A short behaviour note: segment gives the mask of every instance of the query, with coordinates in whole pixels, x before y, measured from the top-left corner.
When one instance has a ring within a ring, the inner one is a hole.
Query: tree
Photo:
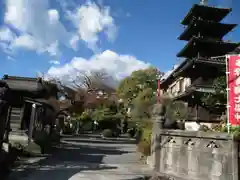
[[[156,89],[157,85],[157,77],[163,73],[159,73],[158,69],[154,68],[155,67],[151,67],[149,68],[148,68],[144,70],[139,70],[135,71],[131,74],[131,78],[132,77],[137,80],[137,82],[141,84],[141,88],[143,89],[145,88],[149,88]]]
[[[65,104],[66,108],[72,111],[76,111],[79,113],[83,111],[85,107],[92,106],[98,106],[105,102],[108,97],[108,93],[113,93],[114,89],[107,84],[112,81],[114,79],[103,70],[98,70],[100,71],[78,72],[77,71],[75,78],[66,86],[61,80],[61,79],[54,77],[47,77],[46,74],[42,73],[41,77],[49,82],[53,84],[57,84],[59,88],[61,94],[65,96],[66,97]],[[68,102],[72,100],[72,104]]]
[[[215,105],[226,105],[227,101],[226,81],[226,76],[222,76],[220,77],[216,77],[218,78],[214,79],[213,84],[214,93],[204,93],[201,99],[202,102],[211,109],[213,109],[217,106]]]
[[[129,104],[132,100],[134,98],[135,98],[138,93],[139,93],[140,89],[138,85],[139,84],[136,80],[136,79],[130,76],[128,77],[127,77],[121,81],[117,89],[117,93],[119,96],[119,97],[123,99],[125,103]]]
[[[151,88],[147,88],[143,90],[142,90],[133,101],[133,108],[132,117],[135,118],[139,119],[144,118],[150,118],[151,114],[151,108],[152,106],[155,102],[154,90]]]
[[[157,87],[157,77],[160,74],[156,68],[150,67],[151,68],[146,68],[148,69],[134,71],[132,74],[121,81],[117,89],[117,93],[119,97],[123,99],[125,103],[129,105],[132,104],[133,99],[137,97],[138,94],[142,91],[147,88],[151,88],[154,91]]]

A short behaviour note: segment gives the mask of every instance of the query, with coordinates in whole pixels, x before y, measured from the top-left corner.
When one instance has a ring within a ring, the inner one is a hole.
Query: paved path
[[[149,175],[151,172],[147,165],[139,164],[138,160],[139,158],[136,153],[136,146],[129,140],[125,138],[120,138],[117,140],[105,140],[97,136],[88,137],[91,135],[87,135],[84,137],[64,137],[61,146],[53,155],[46,158],[35,158],[29,159],[22,165],[14,169],[14,171],[7,180],[82,180],[119,180],[142,179],[145,175]]]

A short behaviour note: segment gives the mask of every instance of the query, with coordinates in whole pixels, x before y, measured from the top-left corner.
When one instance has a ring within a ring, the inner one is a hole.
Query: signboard
[[[227,56],[227,64],[226,62],[227,68],[227,74],[228,102],[228,121],[229,125],[240,125],[240,55],[230,55],[232,56]]]

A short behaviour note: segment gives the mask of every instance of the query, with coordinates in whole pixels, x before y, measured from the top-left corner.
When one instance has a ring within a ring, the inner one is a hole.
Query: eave
[[[180,63],[178,67],[171,72],[166,79],[162,79],[160,83],[161,87],[165,86],[172,82],[173,81],[175,77],[174,78],[173,74],[186,65],[189,61],[186,59],[184,60]]]
[[[200,58],[186,59],[174,70],[172,72],[167,78],[162,80],[160,85],[163,87],[164,87],[172,83],[178,76],[182,76],[184,73],[184,71],[188,70],[190,67],[191,69],[194,64],[206,64],[208,66],[212,66],[221,68],[225,67],[225,57],[223,56],[224,57],[212,58]]]
[[[216,22],[219,22],[231,12],[233,10],[230,8],[220,8],[211,6],[207,6],[196,4],[194,4],[188,13],[185,17],[181,22],[181,24],[185,25],[189,25],[192,21],[193,20],[197,18],[200,19],[204,20],[208,20]]]
[[[45,106],[49,108],[54,109],[53,105],[48,101],[48,100],[40,98],[39,99],[35,99],[27,97],[24,97],[24,101],[29,103],[38,105],[39,106]]]
[[[210,57],[219,56],[225,55],[231,52],[239,46],[239,43],[222,41],[218,41],[210,39],[199,38],[193,37],[185,46],[177,55],[177,57],[180,57],[193,58],[197,57],[200,52],[201,57],[202,55]]]
[[[221,39],[227,34],[234,29],[237,25],[238,24],[227,24],[215,22],[200,20],[194,20],[196,21],[192,21],[192,22],[184,31],[178,38],[180,40],[184,40],[189,41],[192,37],[196,37],[200,35],[200,36],[205,37],[210,37],[216,39]]]
[[[209,86],[192,85],[190,86],[186,89],[187,90],[174,97],[173,100],[178,100],[182,99],[182,100],[186,99],[185,100],[189,98],[196,93],[213,93],[215,92],[213,88]]]

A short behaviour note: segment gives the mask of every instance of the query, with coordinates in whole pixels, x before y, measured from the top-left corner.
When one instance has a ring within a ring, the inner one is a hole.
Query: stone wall
[[[152,161],[152,165],[157,173],[168,176],[175,178],[173,179],[194,180],[239,180],[239,166],[238,164],[239,160],[238,156],[239,150],[239,145],[238,141],[233,136],[226,133],[221,133],[205,132],[195,131],[169,130],[158,128],[158,126],[154,126],[152,138],[152,153],[151,157]]]

